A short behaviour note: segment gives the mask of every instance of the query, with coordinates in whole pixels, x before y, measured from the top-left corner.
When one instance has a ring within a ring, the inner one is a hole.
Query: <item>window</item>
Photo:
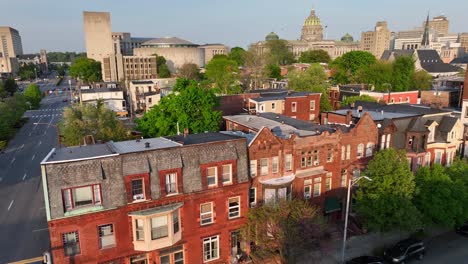
[[[136,236],[136,240],[139,241],[144,241],[144,220],[142,219],[135,219],[135,224]]]
[[[65,254],[67,256],[71,256],[75,255],[80,254],[80,249],[78,233],[77,231],[73,231],[75,232],[71,232],[62,234],[63,245]]]
[[[468,105],[465,109],[465,118],[468,118]]]
[[[347,145],[346,154],[346,160],[349,160],[350,158],[351,150],[351,146],[349,145]]]
[[[268,159],[264,158],[260,160],[260,163],[261,175],[267,175],[268,173]]]
[[[175,210],[172,215],[173,231],[174,234],[178,232],[180,230],[179,219],[179,211],[177,210]]]
[[[341,149],[341,160],[345,160],[346,151],[346,147],[344,146],[342,146]]]
[[[381,137],[380,147],[380,151],[381,150],[385,149],[385,135],[384,133]]]
[[[320,196],[321,192],[321,178],[319,177],[314,179],[314,188],[313,197],[317,197]]]
[[[241,237],[240,231],[233,231],[235,232],[231,232],[231,256],[237,256],[242,254],[242,250]]]
[[[255,177],[257,174],[257,160],[251,160],[250,163],[250,173],[251,177]]]
[[[108,224],[106,225],[98,226],[98,231],[100,247],[101,249],[115,246],[115,238],[112,224]]]
[[[174,264],[183,264],[184,262],[183,251],[179,252],[174,253]]]
[[[311,197],[311,185],[305,185],[304,188],[304,199],[310,199]]]
[[[329,190],[331,190],[332,184],[332,173],[330,172],[326,174],[326,188],[327,192]]]
[[[387,134],[386,139],[386,148],[388,149],[390,147],[391,135],[392,134]]]
[[[365,156],[368,157],[372,156],[373,148],[373,143],[369,142],[370,143],[367,143]]]
[[[217,186],[217,167],[209,167],[207,170],[207,179],[208,187]]]
[[[101,193],[99,184],[94,184],[96,185],[92,185],[80,187],[76,187],[63,190],[63,195],[65,211],[68,211],[76,207],[86,206],[93,205],[101,205]]]
[[[312,156],[308,156],[307,159],[307,166],[312,166]]]
[[[228,203],[229,209],[228,217],[229,219],[236,218],[240,216],[240,197],[233,197],[228,199]]]
[[[275,110],[276,106],[276,105],[273,101],[271,104],[271,109],[274,110]]]
[[[301,167],[304,168],[306,167],[306,157],[304,156],[302,156],[301,161]]]
[[[292,112],[296,112],[297,110],[297,103],[296,102],[292,102],[291,106],[291,110]]]
[[[143,189],[143,179],[133,179],[131,183],[132,189],[132,193],[133,201],[142,200],[144,200],[145,199]]]
[[[251,206],[255,206],[256,204],[256,188],[250,188],[249,191],[249,203]]]
[[[315,114],[310,114],[309,117],[309,121],[314,121],[315,119]]]
[[[291,171],[292,169],[292,154],[286,154],[285,157],[285,170],[287,171]]]
[[[218,259],[219,257],[219,236],[215,236],[203,239],[203,257],[204,261],[208,261]]]
[[[160,216],[152,218],[151,219],[151,239],[154,240],[169,236],[168,235],[168,222],[167,215],[163,215],[165,216]]]
[[[357,152],[357,157],[359,158],[363,157],[364,153],[364,143],[363,145],[362,143],[358,145]]]
[[[332,162],[333,160],[333,150],[330,146],[328,149],[327,156],[327,162]]]
[[[174,194],[178,192],[177,189],[177,174],[175,173],[169,173],[171,174],[166,174],[166,184],[165,182],[166,189],[166,193],[169,194]]]
[[[213,223],[213,205],[210,201],[209,203],[205,203],[200,205],[200,219],[201,225],[205,225]]]
[[[273,173],[277,173],[278,171],[278,157],[273,157],[272,160],[272,171]]]
[[[160,264],[170,264],[170,255],[164,255],[166,256],[161,256],[160,259]]]
[[[222,177],[223,185],[226,184],[232,183],[232,166],[231,164],[227,164],[222,166]]]
[[[341,187],[346,187],[347,185],[347,170],[342,170],[341,179]]]
[[[431,160],[431,153],[429,152],[427,152],[425,158],[425,160],[426,166],[430,166]]]
[[[314,166],[320,165],[319,164],[319,152],[318,150],[314,150],[313,154]]]
[[[434,163],[441,164],[442,156],[442,152],[436,152],[435,154],[435,158]]]
[[[315,100],[311,100],[310,103],[310,110],[315,110]]]

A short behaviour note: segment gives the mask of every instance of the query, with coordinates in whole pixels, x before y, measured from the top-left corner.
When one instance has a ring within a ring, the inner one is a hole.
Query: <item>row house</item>
[[[246,140],[240,137],[218,133],[198,134],[136,140],[84,146],[53,149],[41,163],[42,179],[52,254],[55,263],[136,263],[140,264],[234,263],[247,252],[246,245],[240,239],[239,230],[246,222],[248,206],[249,181]]]
[[[381,150],[391,147],[406,151],[409,165],[410,164],[412,171],[416,171],[420,166],[429,166],[436,163],[448,166],[453,162],[457,151],[461,151],[463,140],[463,126],[460,120],[449,111],[420,106],[408,105],[384,105],[376,103],[364,102],[356,102],[355,108],[351,109],[342,109],[322,114],[322,123],[327,124],[350,124],[357,123],[364,114],[369,114],[376,124],[379,130],[377,148]]]
[[[345,190],[349,179],[358,175],[363,170],[375,151],[377,139],[378,129],[369,115],[365,115],[357,124],[352,126],[334,125],[319,125],[272,113],[266,113],[255,115],[223,116],[229,134],[240,135],[248,139],[250,166],[250,175],[252,179],[252,186],[250,190],[250,205],[254,206],[262,203],[276,202],[280,199],[294,196],[309,200],[322,208],[330,220],[339,219],[342,214],[342,205],[345,201]]]

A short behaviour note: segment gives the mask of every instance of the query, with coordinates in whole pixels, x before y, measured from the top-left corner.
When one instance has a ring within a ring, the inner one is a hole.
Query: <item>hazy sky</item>
[[[298,39],[303,21],[309,14],[311,8],[315,8],[324,25],[328,25],[325,34],[329,39],[336,39],[348,32],[358,40],[362,31],[372,30],[377,21],[386,19],[392,31],[408,29],[421,25],[429,11],[431,16],[445,14],[450,21],[450,32],[468,32],[467,14],[468,8],[467,0],[347,0],[320,0],[316,1],[296,0],[171,0],[26,0],[0,0],[0,26],[10,26],[19,30],[23,43],[24,52],[35,52],[43,48],[49,51],[84,51],[84,40],[82,11],[107,11],[111,13],[112,30],[128,32],[137,37],[153,37],[176,36],[198,44],[213,43],[221,43],[231,46],[247,47],[251,43],[263,39],[270,31],[274,31],[285,39]]]

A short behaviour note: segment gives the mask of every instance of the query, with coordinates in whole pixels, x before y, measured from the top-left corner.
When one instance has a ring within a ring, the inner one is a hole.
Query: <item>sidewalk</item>
[[[408,238],[412,232],[401,231],[403,232],[394,232],[382,233],[378,232],[365,234],[360,236],[355,236],[348,239],[346,245],[346,260],[352,259],[352,258],[364,255],[373,255],[373,252],[377,249],[382,249],[391,246],[400,240]],[[333,264],[340,263],[341,259],[342,243],[342,239],[338,239],[333,241],[329,248],[326,248],[320,252],[306,252],[302,255],[297,257],[297,264],[308,264],[312,263],[323,264]],[[424,241],[428,242],[434,237],[442,234],[448,231],[448,229],[437,228],[434,228],[426,230],[426,237]]]

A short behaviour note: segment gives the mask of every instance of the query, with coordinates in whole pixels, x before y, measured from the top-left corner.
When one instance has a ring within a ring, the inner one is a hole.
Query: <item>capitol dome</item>
[[[265,38],[266,41],[275,40],[279,40],[279,36],[275,33],[274,32],[270,32]]]
[[[304,25],[305,26],[320,26],[321,24],[321,22],[319,18],[315,13],[315,10],[311,10],[311,12],[308,18],[305,20]]]
[[[353,42],[354,40],[352,36],[348,33],[346,33],[341,39],[342,42]]]

